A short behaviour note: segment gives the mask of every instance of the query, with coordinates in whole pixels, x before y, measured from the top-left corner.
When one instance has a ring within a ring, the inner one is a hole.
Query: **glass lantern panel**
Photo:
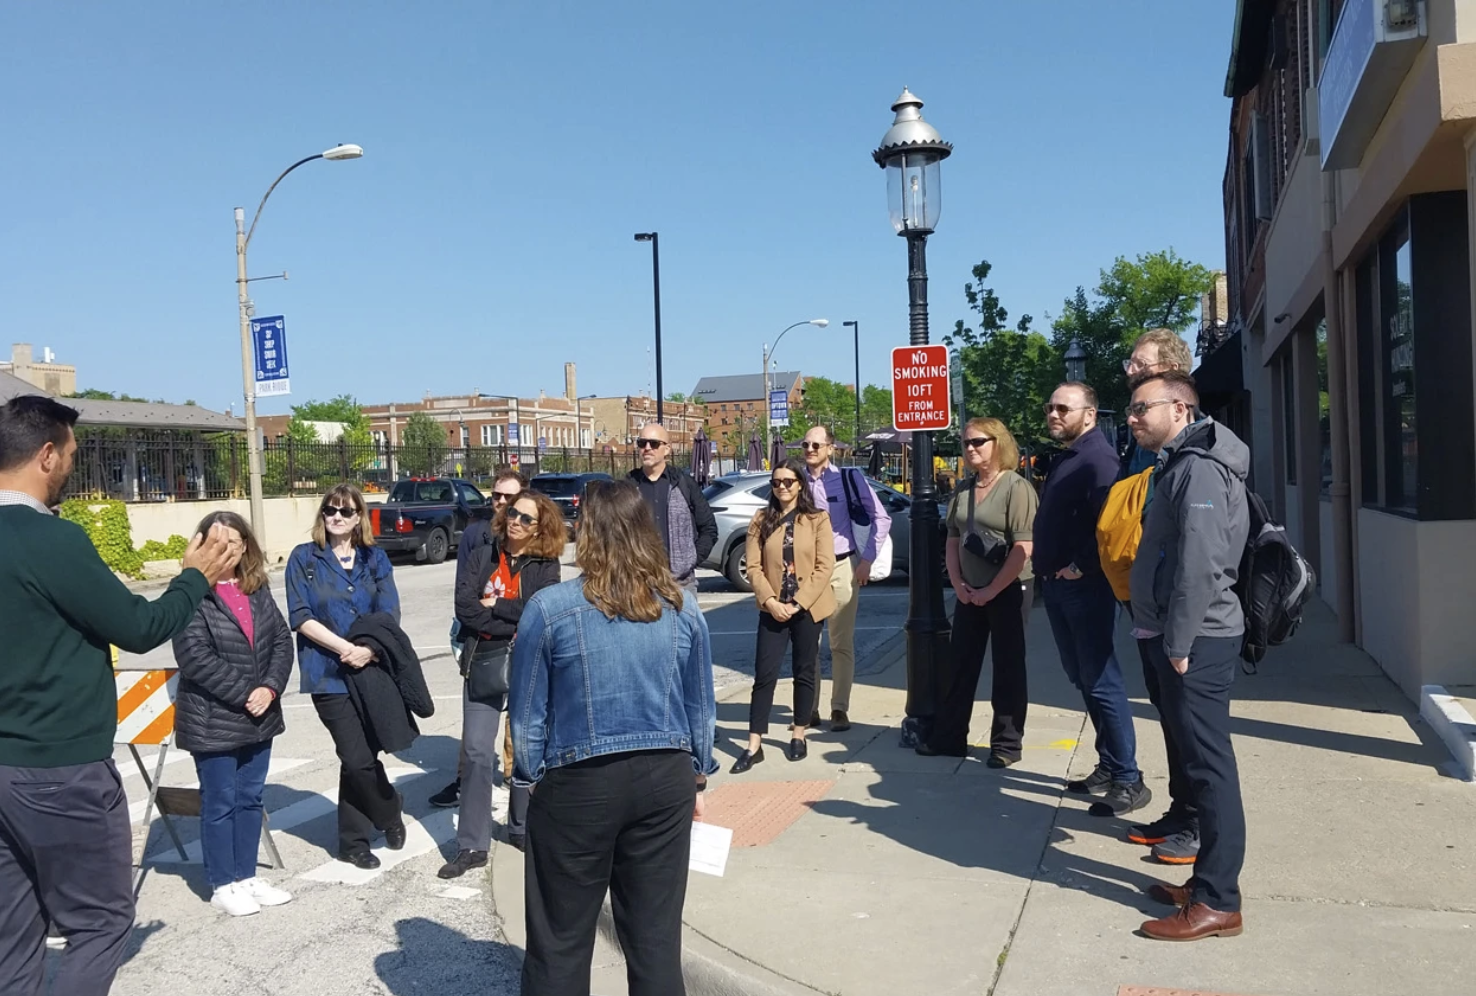
[[[935,152],[904,153],[892,160],[887,169],[890,218],[896,232],[900,234],[910,231],[930,232],[935,229],[941,207],[940,160]]]

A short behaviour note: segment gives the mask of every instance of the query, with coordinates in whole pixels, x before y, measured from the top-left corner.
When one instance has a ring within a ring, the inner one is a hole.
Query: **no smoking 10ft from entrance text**
[[[891,352],[893,413],[893,424],[900,431],[932,431],[948,429],[951,424],[950,383],[950,369],[946,346],[942,345],[896,347]]]

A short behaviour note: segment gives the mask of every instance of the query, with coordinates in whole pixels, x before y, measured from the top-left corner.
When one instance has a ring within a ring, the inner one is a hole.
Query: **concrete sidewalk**
[[[1043,610],[1036,609],[1029,634],[1031,689],[1025,760],[1009,770],[992,772],[981,759],[923,758],[897,747],[905,668],[900,635],[860,668],[849,733],[816,735],[807,760],[790,764],[782,754],[787,716],[777,711],[765,763],[740,777],[725,772],[744,744],[748,688],[732,688],[719,702],[719,749],[724,766],[709,790],[709,822],[735,828],[735,847],[724,878],[692,875],[685,909],[687,978],[692,993],[989,994],[996,996],[1120,996],[1185,990],[1260,996],[1462,994],[1476,990],[1476,787],[1447,776],[1448,755],[1410,703],[1361,651],[1335,644],[1335,620],[1316,601],[1294,642],[1273,652],[1257,675],[1237,677],[1233,717],[1249,829],[1243,936],[1175,946],[1134,935],[1142,920],[1171,912],[1143,895],[1152,881],[1183,881],[1188,871],[1154,864],[1145,849],[1121,841],[1127,821],[1090,817],[1086,800],[1062,793],[1065,778],[1087,774],[1095,761],[1079,698],[1063,677]],[[1134,697],[1141,762],[1156,799],[1140,817],[1153,819],[1168,805],[1161,734],[1143,692],[1137,652],[1122,632],[1119,649]],[[523,944],[521,854],[502,847],[493,858],[493,893],[510,943]],[[605,935],[596,956],[595,993],[625,993],[618,947]],[[979,704],[972,729],[988,733],[989,706]]]

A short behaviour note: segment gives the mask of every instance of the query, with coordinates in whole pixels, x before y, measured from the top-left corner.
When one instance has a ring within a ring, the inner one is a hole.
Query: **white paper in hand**
[[[689,870],[719,877],[723,877],[731,846],[733,831],[729,828],[725,828],[702,822],[694,822],[692,826]]]

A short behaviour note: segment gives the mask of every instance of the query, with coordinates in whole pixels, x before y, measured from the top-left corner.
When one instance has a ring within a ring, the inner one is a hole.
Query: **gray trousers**
[[[42,991],[48,918],[68,943],[59,956],[52,991],[70,996],[107,996],[133,928],[135,910],[131,879],[132,841],[127,799],[112,759],[51,769],[0,766],[0,992],[8,996],[32,996]]]
[[[502,752],[498,733],[503,710],[469,699],[464,682],[462,746],[464,761],[461,779],[457,835],[458,849],[484,851],[490,848],[492,828],[492,795],[496,772]],[[510,785],[508,832],[512,835],[525,834],[530,791],[528,785],[512,781],[512,772],[503,771],[504,781]]]

